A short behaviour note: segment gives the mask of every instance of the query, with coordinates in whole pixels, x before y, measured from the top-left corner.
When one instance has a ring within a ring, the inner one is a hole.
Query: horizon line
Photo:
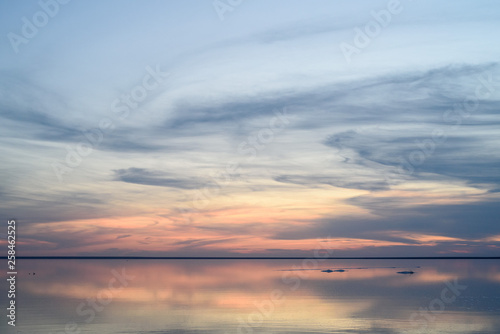
[[[194,260],[201,260],[205,259],[210,260],[241,260],[245,259],[252,260],[287,260],[314,259],[317,257],[227,257],[222,256],[216,257],[191,257],[169,256],[16,256],[17,259],[97,259],[140,259],[144,260],[165,259]],[[318,257],[317,259],[352,260],[399,259],[421,259],[419,260],[428,259],[500,259],[500,256],[472,256],[468,257],[462,256],[442,256],[420,257],[392,257],[389,256],[385,257]],[[2,259],[7,259],[7,256],[1,256]]]

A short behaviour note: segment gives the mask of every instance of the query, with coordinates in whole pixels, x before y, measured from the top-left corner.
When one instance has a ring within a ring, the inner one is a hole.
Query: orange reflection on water
[[[344,329],[361,332],[380,327],[398,332],[403,326],[409,333],[415,332],[408,320],[411,314],[421,307],[427,307],[434,298],[438,298],[447,281],[458,279],[472,288],[471,279],[483,280],[488,279],[498,285],[500,272],[497,265],[460,261],[442,262],[432,261],[416,262],[364,261],[358,260],[346,261],[310,259],[306,260],[82,260],[25,260],[19,274],[19,288],[34,301],[42,298],[52,305],[57,305],[64,299],[74,308],[90,299],[99,300],[109,288],[109,281],[115,277],[112,270],[132,277],[121,290],[112,292],[112,301],[101,311],[111,323],[125,324],[139,315],[152,331],[167,328],[182,328],[188,331],[198,328],[212,329],[221,327],[237,329],[242,322],[246,324],[257,316],[263,319],[258,330],[263,330],[265,326],[273,326],[278,331],[289,331],[297,330],[321,332]],[[465,320],[464,310],[446,304],[447,309],[429,328],[444,328],[447,323],[454,328]],[[493,326],[490,314],[469,315],[468,321],[482,320],[483,326],[474,325],[467,328],[486,328]],[[411,266],[416,273],[412,275],[398,274],[404,264]],[[327,268],[346,268],[344,272],[325,273],[320,271]],[[489,270],[477,270],[479,265]],[[36,272],[36,277],[27,273]],[[184,323],[187,316],[190,323]]]

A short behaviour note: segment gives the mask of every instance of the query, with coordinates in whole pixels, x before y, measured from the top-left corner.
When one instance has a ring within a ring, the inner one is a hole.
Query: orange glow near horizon
[[[248,254],[257,252],[266,253],[269,248],[291,251],[297,250],[309,252],[325,245],[320,243],[321,239],[278,240],[272,238],[272,224],[262,222],[256,226],[250,222],[240,222],[240,227],[250,225],[254,231],[260,231],[260,235],[236,234],[233,229],[226,233],[217,229],[204,228],[200,229],[198,224],[175,224],[169,219],[162,217],[128,217],[126,218],[112,218],[36,224],[29,227],[28,233],[43,236],[53,233],[85,239],[91,239],[93,243],[71,246],[67,246],[67,255],[76,255],[84,253],[100,253],[112,248],[119,250],[129,251],[139,248],[143,250],[160,254],[190,249],[198,249],[202,254],[203,250],[221,251],[230,250],[235,253]],[[408,246],[405,242],[386,241],[374,239],[346,238],[327,238],[328,249],[337,250],[360,249],[368,247]],[[418,241],[420,245],[432,246],[441,241],[464,241],[457,238],[394,231],[387,234],[395,237],[399,237],[413,241]],[[55,255],[59,249],[55,242],[30,243],[32,247],[38,247],[44,251],[44,255]],[[297,222],[288,226],[291,227],[295,225],[300,226],[305,223]],[[35,253],[26,255],[40,255],[40,250]]]
[[[26,227],[27,238],[19,241],[23,255],[63,255],[100,254],[107,255],[152,254],[156,256],[167,254],[198,256],[211,252],[217,254],[287,254],[310,252],[318,246],[317,238],[281,239],[275,237],[277,231],[296,230],[306,230],[326,218],[335,221],[336,217],[358,217],[365,220],[376,219],[376,215],[368,210],[352,204],[346,200],[353,197],[369,195],[374,198],[396,197],[404,199],[403,203],[395,203],[399,208],[438,202],[451,204],[473,202],[481,198],[482,193],[477,189],[459,185],[448,185],[428,183],[410,183],[389,190],[372,193],[361,190],[348,190],[327,186],[316,189],[305,189],[298,191],[287,191],[289,185],[280,190],[267,191],[265,201],[247,193],[237,193],[231,196],[220,196],[210,199],[210,205],[205,209],[181,212],[177,209],[158,209],[158,214],[102,218],[32,224]],[[371,232],[370,237],[352,238],[330,236],[331,249],[342,250],[359,250],[365,248],[400,246],[434,247],[442,243],[452,244],[469,241],[480,242],[500,242],[500,236],[494,236],[480,240],[468,240],[440,235],[402,231]],[[451,246],[448,251],[436,250],[435,254],[450,253],[468,253],[464,248]],[[386,241],[387,236],[401,239],[397,241]],[[422,188],[426,190],[425,196],[420,192]]]

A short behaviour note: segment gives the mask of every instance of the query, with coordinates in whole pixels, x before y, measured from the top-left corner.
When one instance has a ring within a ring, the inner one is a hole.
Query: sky
[[[368,1],[284,0],[82,1],[74,0],[0,1],[0,163],[0,207],[2,220],[17,219],[17,251],[20,256],[311,256],[319,251],[334,256],[500,256],[500,63],[500,3],[496,1]]]

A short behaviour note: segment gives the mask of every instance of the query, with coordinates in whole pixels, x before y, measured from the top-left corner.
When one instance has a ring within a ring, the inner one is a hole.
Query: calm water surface
[[[322,260],[175,260],[21,260],[18,264],[17,287],[17,324],[15,328],[8,325],[4,314],[0,327],[1,333],[291,333],[500,333],[500,263],[496,260]],[[309,268],[325,269],[352,268],[366,268],[327,273],[320,270],[301,270]],[[4,295],[8,294],[3,273]],[[398,274],[412,269],[415,274]],[[5,314],[6,298],[2,298]]]

